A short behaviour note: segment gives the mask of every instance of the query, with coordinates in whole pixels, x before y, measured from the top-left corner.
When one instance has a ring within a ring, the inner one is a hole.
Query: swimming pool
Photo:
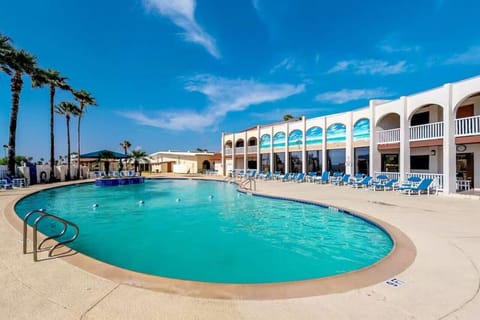
[[[20,217],[32,209],[42,208],[78,224],[80,228],[80,237],[70,246],[80,252],[102,261],[128,269],[150,274],[173,278],[223,283],[266,283],[313,279],[357,270],[372,264],[386,256],[393,247],[391,238],[377,226],[355,216],[336,210],[309,204],[247,195],[237,192],[235,185],[219,182],[192,180],[148,180],[142,185],[131,185],[112,188],[100,188],[90,184],[84,184],[45,190],[22,199],[14,208]],[[46,222],[40,229],[47,233],[53,225]]]

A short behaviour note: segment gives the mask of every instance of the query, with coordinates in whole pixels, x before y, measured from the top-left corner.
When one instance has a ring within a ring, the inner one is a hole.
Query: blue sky
[[[480,36],[478,32],[478,2],[465,0],[395,1],[246,0],[196,0],[42,1],[0,1],[0,31],[13,39],[16,46],[35,54],[41,67],[59,70],[74,88],[87,90],[95,96],[99,106],[88,108],[82,123],[82,153],[106,148],[121,152],[119,143],[125,139],[148,153],[164,150],[193,150],[198,147],[216,151],[220,150],[221,132],[235,132],[257,125],[281,120],[284,114],[312,117],[365,107],[372,98],[393,99],[480,74]],[[30,81],[26,79],[21,101],[17,134],[17,154],[49,158],[48,89],[31,89]],[[0,143],[7,143],[11,97],[8,77],[0,73]],[[56,116],[56,155],[66,155],[65,119]],[[69,94],[58,92],[56,102],[73,99]],[[76,141],[74,120],[71,140]]]

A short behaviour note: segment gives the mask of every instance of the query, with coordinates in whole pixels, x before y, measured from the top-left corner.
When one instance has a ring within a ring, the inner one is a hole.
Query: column
[[[347,118],[348,119],[346,125],[346,139],[345,148],[346,156],[345,169],[345,173],[352,174],[353,174],[354,155],[353,148],[353,116],[352,112],[349,112]]]
[[[443,190],[444,194],[451,194],[456,192],[456,158],[455,129],[455,118],[454,107],[452,101],[452,84],[445,84],[444,89],[448,91],[447,97],[449,98],[445,102],[443,108],[444,133],[443,144],[443,167],[444,183]]]
[[[236,138],[235,134],[236,133],[232,134],[232,155],[231,153],[232,159],[232,170],[238,169],[236,167],[236,163],[235,159],[236,155]]]
[[[285,152],[285,173],[290,172],[289,155],[289,147],[288,143],[289,133],[289,125],[288,121],[285,125]]]
[[[376,126],[376,121],[377,121],[375,113],[375,105],[374,101],[370,100],[369,104],[370,114],[370,133],[369,156],[369,175],[373,177],[375,176],[375,171],[381,172],[381,154],[378,150],[378,144],[377,146],[378,140]]]
[[[302,125],[303,123],[302,130],[302,171],[303,173],[307,173],[307,161],[306,142],[306,117],[304,116],[302,116]]]
[[[221,141],[221,147],[222,145],[221,153],[221,157],[222,171],[222,175],[225,176],[226,176],[226,169],[225,152],[225,144],[224,137],[225,139],[225,134],[226,133],[222,132]]]
[[[272,126],[271,125],[271,130],[270,135],[271,139],[270,144],[270,170],[273,176],[273,174],[275,170],[274,165],[274,161],[273,144],[273,140],[274,134],[273,136],[274,131],[274,127]]]
[[[247,170],[248,168],[247,161],[248,163],[248,146],[247,135],[247,131],[245,131],[244,134],[244,157],[243,162],[244,162],[243,166],[244,170]]]
[[[261,169],[260,156],[260,127],[261,126],[257,125],[257,132],[256,137],[257,135],[257,149],[256,153],[257,165],[256,171],[257,169],[257,174],[260,173]]]
[[[406,180],[407,174],[410,170],[410,158],[409,135],[409,124],[407,112],[407,98],[404,96],[400,98],[402,105],[400,112],[400,155],[399,153],[400,180]]]
[[[322,136],[323,134],[322,141],[322,172],[327,171],[327,119],[325,116],[323,119],[323,127]]]

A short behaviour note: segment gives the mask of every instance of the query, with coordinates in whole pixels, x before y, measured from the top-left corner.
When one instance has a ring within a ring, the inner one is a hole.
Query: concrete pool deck
[[[391,192],[377,192],[325,185],[286,183],[274,181],[257,181],[257,193],[314,201],[365,214],[384,221],[398,228],[412,240],[416,248],[417,254],[412,264],[404,271],[395,275],[402,285],[396,287],[386,283],[385,279],[375,284],[345,292],[300,298],[273,300],[230,300],[199,298],[148,290],[123,284],[103,278],[72,265],[60,258],[34,263],[31,255],[22,255],[21,234],[7,222],[6,213],[11,203],[23,195],[44,187],[34,186],[24,189],[1,191],[0,196],[0,314],[7,319],[242,319],[477,319],[480,312],[479,290],[480,286],[480,202],[477,197],[409,196]]]

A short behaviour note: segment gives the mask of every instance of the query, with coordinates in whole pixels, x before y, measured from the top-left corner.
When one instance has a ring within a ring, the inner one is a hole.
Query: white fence
[[[419,177],[420,179],[429,178],[434,180],[434,188],[439,191],[443,191],[444,185],[444,176],[443,174],[433,173],[407,173],[406,175],[407,179],[411,177]],[[390,179],[396,179],[400,181],[400,173],[398,172],[375,172],[375,177],[379,175],[384,175],[386,176]]]
[[[225,155],[231,155],[232,153],[232,148],[225,148]]]
[[[257,146],[248,146],[247,148],[247,152],[250,153],[256,153],[257,151]]]
[[[443,138],[444,132],[444,126],[443,122],[434,122],[436,123],[431,123],[415,126],[410,127],[410,141],[423,140],[429,140],[434,139]]]
[[[456,136],[462,136],[475,135],[480,134],[480,116],[474,116],[472,117],[468,117],[464,118],[456,119]]]
[[[377,131],[378,143],[379,144],[395,143],[400,142],[400,130],[398,127],[397,129],[393,129],[387,130]]]

